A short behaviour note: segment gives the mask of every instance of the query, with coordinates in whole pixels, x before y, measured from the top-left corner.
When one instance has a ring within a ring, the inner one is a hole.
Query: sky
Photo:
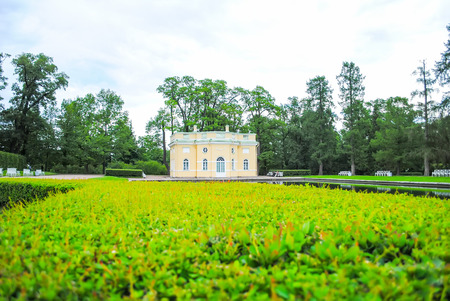
[[[145,125],[164,104],[164,99],[156,90],[166,77],[190,75],[197,79],[225,80],[230,88],[239,86],[250,90],[259,85],[269,91],[279,105],[287,102],[288,96],[306,97],[306,82],[317,76],[325,76],[334,90],[333,97],[339,114],[337,77],[345,60],[354,62],[365,77],[366,101],[397,96],[409,97],[412,91],[420,88],[412,73],[424,58],[431,68],[445,49],[444,44],[448,39],[446,25],[450,24],[450,0],[327,0],[309,1],[279,0],[275,1],[255,0],[96,0],[65,1],[61,0],[0,0],[0,52],[9,53],[13,57],[25,53],[42,53],[53,58],[55,64],[70,77],[68,88],[57,93],[58,100],[71,99],[91,93],[96,94],[102,89],[110,89],[122,97],[137,136],[145,135]],[[10,60],[2,64],[9,79],[9,87],[1,92],[5,103],[11,96],[10,87],[15,80]],[[439,93],[433,97],[440,101]]]

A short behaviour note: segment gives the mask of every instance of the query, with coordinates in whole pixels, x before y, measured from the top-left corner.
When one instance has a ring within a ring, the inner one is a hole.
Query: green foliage
[[[403,176],[420,176],[423,174],[420,172],[401,172],[400,175]]]
[[[0,52],[0,91],[5,89],[7,85],[7,77],[3,75],[3,67],[2,65],[4,60],[10,56],[9,54],[3,53]],[[0,109],[2,109],[4,108],[3,104],[0,103]],[[0,101],[4,99],[3,98],[0,94]]]
[[[292,176],[304,176],[311,175],[311,170],[309,169],[299,169],[295,170],[279,169],[274,169],[269,171],[274,172],[283,172],[283,176],[287,177]]]
[[[8,179],[2,179],[0,182],[0,208],[6,207],[18,202],[29,202],[38,199],[43,199],[52,194],[59,193],[66,193],[69,191],[74,189],[80,185],[76,184],[59,181],[37,180]]]
[[[53,63],[53,59],[42,54],[35,55],[28,53],[24,53],[13,59],[12,62],[15,67],[15,74],[18,78],[18,82],[14,83],[11,88],[13,92],[13,96],[10,100],[11,105],[0,114],[4,132],[0,142],[5,150],[30,157],[30,143],[37,142],[41,139],[47,139],[45,134],[41,134],[35,130],[43,123],[48,123],[48,119],[44,118],[42,113],[46,110],[51,110],[56,104],[56,91],[60,89],[65,89],[68,84],[68,76],[62,72],[58,73],[58,67]]]
[[[43,202],[35,202],[26,207],[16,206],[0,214],[0,295],[6,299],[165,299],[254,300],[283,299],[350,300],[363,298],[382,300],[448,299],[448,249],[449,201],[419,198],[405,195],[364,194],[345,191],[314,188],[242,183],[159,183],[86,181],[82,188],[49,197]]]
[[[167,175],[167,168],[162,164],[156,161],[137,161],[135,164],[136,167],[143,170],[145,174],[152,175]]]
[[[106,171],[105,176],[120,177],[142,177],[143,173],[143,171],[139,169],[106,169]]]
[[[400,171],[412,167],[407,164],[418,154],[410,149],[417,149],[418,145],[414,141],[420,142],[422,137],[414,134],[417,127],[414,121],[418,113],[413,109],[413,105],[408,103],[408,99],[398,97],[390,98],[385,101],[379,100],[384,113],[377,121],[378,130],[375,137],[370,143],[374,151],[374,157],[383,170],[389,169],[394,171],[399,175]]]
[[[93,166],[95,165],[88,165],[87,171],[85,166],[71,165],[67,165],[65,166],[61,164],[56,164],[58,165],[53,166],[51,170],[53,172],[60,174],[101,174],[103,173],[103,169],[101,165]]]
[[[24,156],[0,151],[0,168],[6,169],[7,168],[16,168],[20,170],[21,170],[27,166],[26,163],[26,159]]]
[[[150,175],[167,175],[167,170],[165,166],[160,163],[156,161],[151,160],[149,161],[138,161],[134,164],[127,164],[123,162],[119,162],[111,163],[108,168],[117,169],[141,169],[145,174]]]
[[[340,92],[341,104],[342,109],[344,130],[342,132],[343,139],[346,147],[346,151],[349,156],[352,174],[356,174],[357,165],[364,165],[367,161],[367,150],[368,146],[367,133],[369,128],[368,121],[368,112],[364,105],[365,86],[363,84],[365,77],[361,73],[359,67],[352,62],[343,62],[341,72],[337,77]]]

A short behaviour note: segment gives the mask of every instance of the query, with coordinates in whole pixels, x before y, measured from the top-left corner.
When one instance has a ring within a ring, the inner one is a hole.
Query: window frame
[[[189,158],[188,160],[187,158],[183,160],[183,171],[189,171],[189,164],[190,166],[189,162]]]
[[[249,169],[249,161],[248,159],[244,159],[243,164],[243,169],[244,171],[248,171]]]

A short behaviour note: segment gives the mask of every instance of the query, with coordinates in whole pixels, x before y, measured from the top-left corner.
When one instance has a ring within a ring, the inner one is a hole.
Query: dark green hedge
[[[9,168],[16,168],[19,170],[25,169],[26,165],[26,159],[24,156],[16,154],[4,152],[0,151],[0,168],[6,169]]]
[[[277,170],[269,170],[272,172],[283,172],[283,176],[298,176],[307,175],[311,175],[311,170],[309,169],[288,170],[279,169]]]
[[[401,172],[400,175],[403,176],[421,176],[424,174],[421,172]]]
[[[142,177],[143,173],[144,172],[140,169],[106,169],[105,175],[107,176],[124,177]]]
[[[65,193],[76,188],[76,185],[72,183],[62,184],[49,183],[41,182],[28,182],[6,181],[0,181],[0,208],[4,207],[8,204],[18,202],[18,201],[27,202],[31,201],[35,199],[43,199],[52,194],[60,192]]]

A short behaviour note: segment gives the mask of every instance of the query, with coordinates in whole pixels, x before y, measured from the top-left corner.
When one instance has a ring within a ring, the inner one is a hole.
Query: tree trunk
[[[354,155],[352,151],[351,158],[351,172],[352,176],[356,175],[356,168],[355,164]]]
[[[319,168],[319,174],[317,175],[323,175],[323,163],[320,163]]]
[[[399,176],[400,176],[400,167],[401,166],[397,165],[396,170],[396,175]]]
[[[425,150],[424,159],[424,176],[429,176],[430,174],[430,166],[428,156],[427,150]]]
[[[165,131],[163,127],[162,134],[162,138],[163,142],[162,140],[163,146],[163,163],[166,167],[168,175],[169,173],[170,175],[169,167],[167,162],[166,153],[166,148],[165,135]]]

